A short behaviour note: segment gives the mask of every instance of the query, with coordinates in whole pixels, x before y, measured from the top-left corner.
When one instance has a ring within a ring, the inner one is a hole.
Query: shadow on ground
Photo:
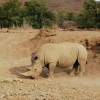
[[[21,79],[31,79],[31,77],[23,76],[23,75],[21,75],[20,73],[23,73],[29,71],[27,68],[29,67],[30,68],[30,65],[26,65],[26,66],[14,67],[10,69],[9,70],[11,74],[13,74],[19,77],[19,78],[21,78]],[[65,74],[69,74],[70,73],[71,69],[68,68],[59,68],[59,67],[56,67],[54,71],[54,74],[61,73],[61,72],[64,72]],[[47,78],[48,76],[47,75],[49,73],[49,70],[45,67],[45,68],[43,68],[42,72],[41,72],[40,77]],[[20,72],[20,73],[19,72]]]

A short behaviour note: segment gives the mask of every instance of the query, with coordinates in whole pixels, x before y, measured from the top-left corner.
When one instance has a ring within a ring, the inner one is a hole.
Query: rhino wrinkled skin
[[[63,67],[67,68],[71,66],[73,66],[74,69],[75,67],[75,71],[76,73],[79,69],[79,76],[82,76],[85,70],[85,65],[87,61],[87,52],[86,48],[82,45],[77,43],[63,42],[65,43],[47,43],[41,46],[36,52],[32,54],[31,59],[32,63],[31,67],[32,67],[30,71],[23,73],[23,75],[30,76],[34,78],[35,78],[40,75],[40,74],[42,71],[43,67],[47,67],[49,71],[49,77],[52,78],[53,78],[53,74],[55,67]]]

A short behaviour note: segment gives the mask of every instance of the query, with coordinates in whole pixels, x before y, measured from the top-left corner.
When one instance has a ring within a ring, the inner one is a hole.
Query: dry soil
[[[41,36],[37,38],[33,38],[39,33],[39,30],[29,29],[0,29],[0,100],[100,100],[100,31],[64,31],[59,29],[57,30],[46,30],[46,35]],[[83,44],[87,48],[88,52],[88,63],[86,66],[86,71],[82,77],[75,76],[74,74],[68,75],[67,70],[68,69],[56,69],[54,73],[55,77],[54,79],[49,79],[45,76],[45,72],[47,72],[47,69],[43,69],[43,71],[42,75],[37,78],[39,79],[32,79],[29,77],[25,77],[20,75],[15,71],[17,70],[24,71],[28,70],[24,67],[30,66],[31,62],[31,53],[35,51],[37,47],[46,42],[63,42],[65,41],[78,42]]]

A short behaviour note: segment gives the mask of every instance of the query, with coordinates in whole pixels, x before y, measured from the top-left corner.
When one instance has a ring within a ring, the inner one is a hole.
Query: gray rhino
[[[53,74],[55,67],[62,67],[66,68],[72,66],[73,66],[74,69],[75,67],[75,72],[77,72],[79,68],[79,76],[82,76],[84,71],[85,71],[85,65],[87,61],[87,52],[86,48],[82,45],[77,43],[63,42],[65,43],[47,43],[41,46],[36,52],[32,54],[31,61],[32,61],[31,70],[24,73],[20,73],[23,75],[28,76],[32,76],[30,77],[35,78],[41,74],[43,67],[47,67],[49,70],[49,77],[52,78],[53,78]]]

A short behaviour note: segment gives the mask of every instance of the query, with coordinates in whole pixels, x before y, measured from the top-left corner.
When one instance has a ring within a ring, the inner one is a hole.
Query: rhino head
[[[24,73],[20,73],[21,75],[28,76],[32,77],[33,79],[36,78],[41,74],[42,70],[42,66],[40,61],[38,60],[37,60],[33,62],[31,66],[31,69],[28,71]]]

